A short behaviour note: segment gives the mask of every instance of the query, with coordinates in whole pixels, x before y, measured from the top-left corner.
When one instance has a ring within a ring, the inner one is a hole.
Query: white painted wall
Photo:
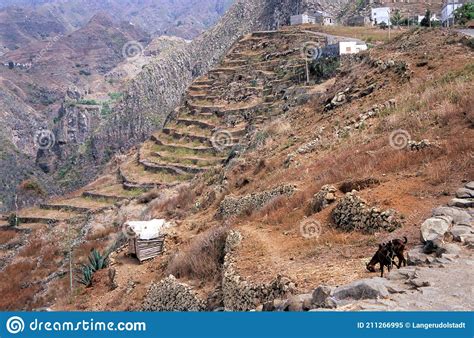
[[[366,44],[361,44],[355,41],[342,41],[340,42],[339,43],[339,54],[342,55],[352,54],[356,54],[367,49],[368,48]]]
[[[295,15],[290,17],[290,21],[291,25],[310,24],[315,24],[316,22],[315,18],[307,14],[298,14],[300,15]]]
[[[371,11],[371,16],[372,24],[374,25],[378,25],[384,22],[388,25],[390,24],[390,8],[388,7],[382,7],[378,8],[372,8]]]

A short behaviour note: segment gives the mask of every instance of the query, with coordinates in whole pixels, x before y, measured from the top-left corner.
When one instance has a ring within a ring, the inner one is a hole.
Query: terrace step
[[[169,143],[165,141],[154,135],[153,135],[149,138],[158,145],[162,146],[166,148],[171,151],[176,151],[181,149],[192,152],[196,154],[210,154],[212,155],[217,153],[215,149],[213,147],[209,146],[192,146],[175,143]]]
[[[101,188],[91,191],[87,191],[82,194],[83,197],[103,200],[111,203],[115,203],[119,201],[131,199],[138,196],[144,192],[142,190],[132,191],[128,191],[123,189],[123,184],[116,184],[110,186]]]
[[[55,224],[60,222],[64,222],[78,220],[83,218],[84,216],[78,213],[72,212],[53,210],[49,210],[37,208],[32,208],[21,210],[17,215],[20,223],[25,223],[29,224],[33,223],[50,224]]]
[[[199,157],[191,155],[186,155],[186,154],[178,156],[176,153],[164,151],[154,151],[150,153],[151,156],[159,158],[163,162],[177,164],[181,165],[186,164],[201,167],[210,167],[218,165],[222,163],[226,158],[224,157]],[[151,160],[153,163],[153,159],[148,159]]]
[[[86,198],[82,197],[74,198],[46,203],[40,205],[40,209],[51,210],[66,211],[70,211],[80,213],[95,213],[111,208],[114,204],[101,201]]]
[[[176,119],[177,124],[181,124],[187,126],[198,126],[199,128],[206,129],[211,129],[211,130],[216,128],[216,125],[210,123],[205,121],[195,119],[185,118],[177,118],[177,121]]]
[[[125,190],[130,190],[137,189],[148,190],[161,187],[171,187],[191,178],[191,175],[178,175],[165,173],[163,172],[155,173],[147,171],[143,165],[135,162],[131,162],[119,167],[118,174]]]
[[[159,162],[153,162],[146,160],[141,160],[140,163],[144,166],[146,170],[154,172],[160,172],[162,171],[179,175],[186,174],[197,174],[203,172],[211,167],[205,167],[189,166],[177,163]]]
[[[167,127],[162,129],[163,133],[172,137],[176,139],[184,139],[188,140],[195,141],[205,144],[211,144],[211,138],[208,136],[204,135],[192,134],[188,132],[183,132],[176,130],[178,129],[170,128]]]

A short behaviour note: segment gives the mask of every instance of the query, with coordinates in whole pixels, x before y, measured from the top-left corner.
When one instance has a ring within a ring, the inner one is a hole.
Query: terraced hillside
[[[195,175],[219,165],[225,161],[230,151],[236,147],[253,128],[273,116],[281,113],[282,102],[286,89],[295,85],[304,85],[305,63],[302,47],[309,41],[323,45],[326,39],[313,32],[288,29],[283,31],[257,32],[246,36],[236,43],[218,67],[194,81],[187,91],[184,104],[177,109],[162,131],[155,133],[141,147],[136,159],[129,161],[118,170],[125,189],[148,189],[164,186],[173,186],[190,179]]]
[[[186,92],[184,104],[178,108],[162,130],[153,134],[150,139],[142,144],[136,154],[119,166],[117,180],[98,185],[94,184],[66,198],[57,198],[35,207],[18,211],[18,218],[21,223],[38,223],[55,224],[60,222],[82,220],[89,215],[98,213],[114,206],[116,202],[136,197],[148,190],[161,187],[171,187],[190,180],[196,175],[224,163],[233,149],[238,149],[238,144],[245,141],[245,136],[268,119],[281,113],[286,89],[296,86],[305,87],[305,59],[303,49],[308,42],[321,45],[326,44],[326,38],[316,32],[294,28],[287,28],[280,31],[256,32],[245,36],[236,43],[218,67],[193,82]]]

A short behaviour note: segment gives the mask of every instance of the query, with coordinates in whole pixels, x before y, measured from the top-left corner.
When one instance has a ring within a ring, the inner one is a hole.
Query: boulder
[[[422,265],[428,263],[430,263],[432,259],[421,250],[423,249],[418,247],[413,249],[409,250],[407,254],[407,263],[409,266],[413,266]]]
[[[453,237],[454,241],[461,242],[461,243],[465,242],[465,238],[471,236],[469,235],[474,235],[474,230],[472,227],[463,225],[455,225],[455,226],[451,228],[449,232]]]
[[[307,311],[311,309],[310,307],[312,296],[311,294],[299,294],[301,295],[296,295],[291,297],[278,307],[277,310],[282,311],[294,312]]]
[[[318,308],[334,308],[336,307],[336,303],[334,301],[331,297],[333,290],[331,287],[322,285],[315,289],[312,294],[312,303],[313,307]]]
[[[421,240],[423,243],[427,241],[434,240],[438,238],[442,238],[449,228],[453,221],[453,219],[449,216],[435,216],[437,217],[432,217],[426,220],[421,226],[420,232],[421,236]]]
[[[474,190],[474,181],[472,181],[470,182],[465,184],[465,188],[472,190]]]
[[[444,258],[444,255],[455,256],[459,255],[459,254],[461,251],[461,247],[460,247],[457,245],[452,243],[448,243],[443,245],[444,252],[442,255]]]
[[[375,278],[371,279],[363,279],[344,286],[339,287],[335,289],[333,295],[335,299],[340,300],[353,299],[351,300],[372,299],[383,298],[388,296],[389,292],[386,287],[384,283],[384,279],[380,278]]]
[[[464,198],[473,198],[474,196],[474,190],[469,189],[465,188],[461,188],[456,191],[456,197],[459,198],[463,199]]]
[[[449,206],[453,206],[461,208],[473,208],[474,206],[474,198],[465,199],[455,198],[448,203]]]
[[[463,224],[470,225],[472,219],[468,212],[464,210],[458,208],[452,207],[438,207],[433,210],[432,215],[432,216],[436,217],[437,216],[448,216],[452,218],[454,223],[457,224]]]

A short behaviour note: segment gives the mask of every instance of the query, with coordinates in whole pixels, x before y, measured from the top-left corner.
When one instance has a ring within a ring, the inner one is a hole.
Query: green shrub
[[[16,214],[14,213],[13,213],[9,215],[8,220],[8,225],[11,227],[18,227],[20,225],[20,221]]]
[[[82,264],[80,268],[76,271],[76,281],[81,284],[87,287],[91,287],[92,283],[93,276],[95,272],[106,268],[109,264],[109,253],[100,254],[99,250],[93,249],[90,253],[88,259],[88,264]]]
[[[109,263],[108,254],[104,253],[102,256],[99,251],[95,249],[93,249],[90,254],[89,257],[89,266],[92,268],[93,272],[103,269],[107,267]]]
[[[88,265],[83,264],[78,270],[78,272],[76,278],[75,278],[77,282],[89,288],[92,284],[92,280],[94,271],[92,271],[92,268]]]

